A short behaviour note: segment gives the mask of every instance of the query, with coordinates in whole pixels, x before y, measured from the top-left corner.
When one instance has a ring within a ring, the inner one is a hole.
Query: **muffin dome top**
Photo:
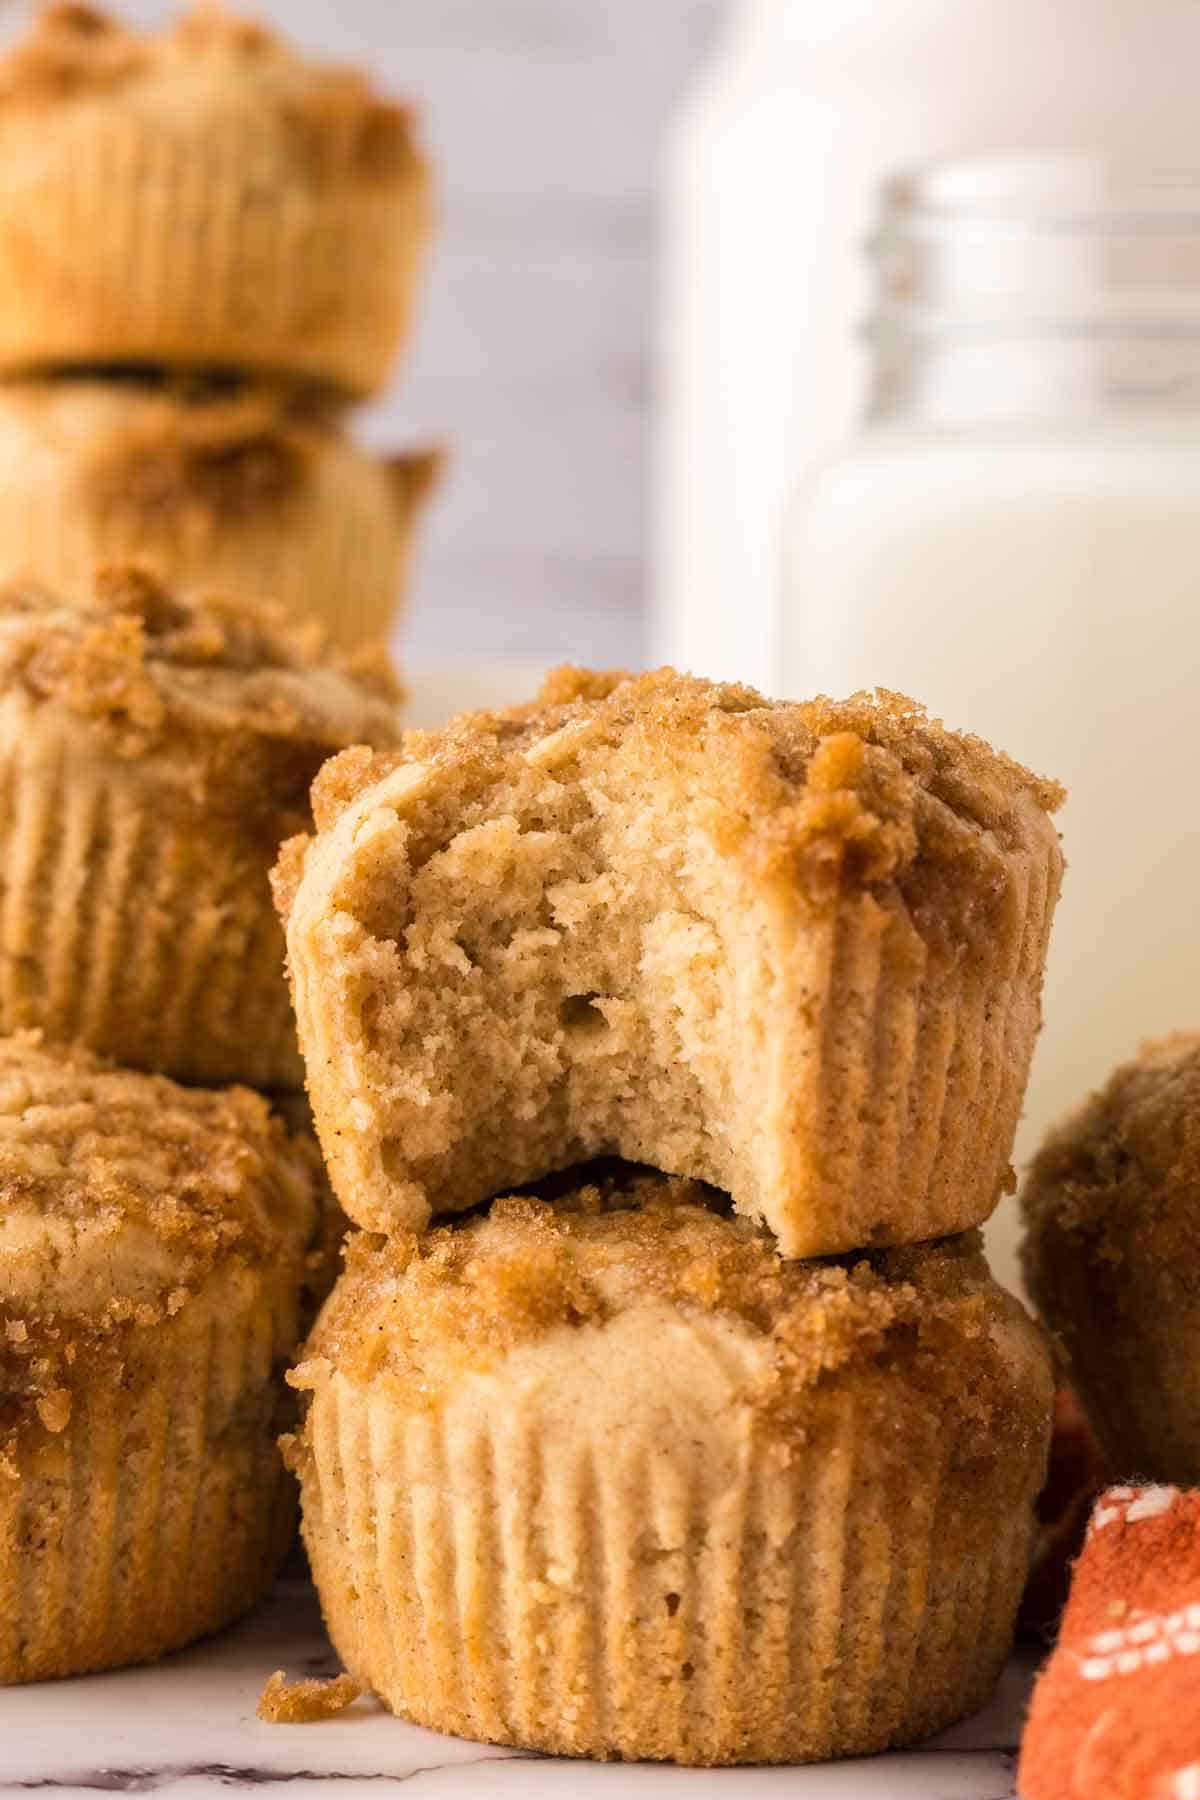
[[[315,470],[334,453],[355,454],[340,431],[336,414],[314,392],[268,380],[225,378],[191,372],[176,374],[138,370],[95,375],[82,372],[11,379],[0,393],[2,413],[71,465],[75,478],[74,502],[92,513],[117,518],[154,539],[166,521],[198,513],[218,526],[247,524],[259,517],[301,511],[311,501]],[[397,513],[409,516],[414,467],[429,483],[438,458],[427,451],[378,462],[394,485]],[[363,466],[376,466],[364,454]]]
[[[92,599],[74,605],[33,585],[15,584],[0,592],[0,690],[19,686],[35,704],[54,704],[105,734],[116,753],[133,758],[181,732],[193,736],[233,733],[300,748],[318,756],[361,740],[385,745],[399,738],[397,706],[401,694],[381,649],[344,658],[327,651],[317,625],[293,622],[276,604],[215,594],[173,595],[147,569],[133,565],[99,571]]]
[[[324,771],[313,798],[318,828],[325,831],[366,788],[403,762],[426,764],[430,802],[450,780],[461,789],[460,830],[493,813],[516,785],[521,794],[544,781],[611,770],[616,783],[642,773],[662,775],[725,853],[746,858],[762,882],[782,881],[821,903],[848,880],[865,886],[906,881],[917,871],[952,866],[978,886],[1001,853],[1048,829],[1042,816],[1060,805],[1064,793],[978,739],[946,730],[916,702],[888,692],[856,695],[846,701],[770,702],[749,687],[711,682],[665,668],[639,676],[565,668],[552,673],[534,703],[504,711],[466,714],[439,731],[406,733],[400,754],[350,755]],[[951,885],[939,880],[942,908],[961,912],[960,897]]]
[[[0,1039],[0,1332],[16,1350],[33,1324],[59,1315],[79,1319],[100,1330],[131,1321],[144,1324],[177,1310],[194,1288],[218,1266],[286,1265],[300,1271],[320,1219],[320,1162],[311,1138],[291,1135],[261,1097],[241,1087],[215,1091],[183,1087],[166,1078],[123,1070],[76,1047],[46,1046],[35,1032]]]
[[[1027,1228],[1026,1267],[1031,1280],[1040,1281],[1039,1242],[1049,1235],[1103,1243],[1111,1233],[1110,1253],[1119,1256],[1135,1245],[1142,1258],[1156,1257],[1190,1283],[1200,1239],[1200,1033],[1181,1032],[1144,1046],[1137,1058],[1117,1069],[1103,1088],[1051,1133],[1033,1163],[1021,1200]]]
[[[216,5],[196,4],[160,33],[136,33],[94,6],[63,0],[42,9],[29,32],[0,59],[0,109],[59,109],[113,96],[151,111],[172,109],[177,129],[190,121],[199,130],[213,127],[226,113],[252,108],[262,126],[289,154],[299,180],[318,185],[348,180],[379,184],[424,171],[410,108],[378,96],[364,74],[349,68],[315,62],[296,54],[261,24],[240,19]]]
[[[1011,1408],[1013,1342],[1038,1337],[1019,1306],[990,1280],[977,1232],[946,1241],[821,1262],[784,1261],[770,1236],[730,1213],[725,1197],[699,1184],[619,1165],[582,1186],[563,1176],[423,1235],[351,1239],[346,1270],[307,1347],[306,1361],[323,1360],[352,1381],[396,1382],[409,1400],[427,1401],[471,1374],[494,1372],[517,1352],[583,1331],[597,1331],[670,1312],[685,1326],[721,1325],[750,1351],[749,1402],[777,1413],[783,1423],[813,1395],[851,1370],[901,1371],[937,1405],[995,1414],[998,1432],[1034,1426]]]

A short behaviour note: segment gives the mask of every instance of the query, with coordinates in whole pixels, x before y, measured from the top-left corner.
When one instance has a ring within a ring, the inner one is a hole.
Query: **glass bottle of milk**
[[[1200,1019],[1200,172],[1143,176],[1089,157],[1012,156],[947,164],[890,184],[873,250],[877,290],[869,419],[856,444],[803,485],[790,514],[785,540],[784,691],[796,695],[882,685],[916,696],[950,724],[976,732],[1070,790],[1060,821],[1068,867],[1044,999],[1045,1018],[1017,1158],[1144,1038]]]
[[[1200,61],[1200,0],[728,0],[728,24],[672,125],[666,145],[653,597],[654,656],[702,674],[778,687],[778,554],[786,501],[796,478],[844,442],[861,411],[867,368],[854,328],[870,299],[861,252],[881,180],[896,169],[1023,144],[1151,158],[1160,164],[1200,161],[1196,74]]]

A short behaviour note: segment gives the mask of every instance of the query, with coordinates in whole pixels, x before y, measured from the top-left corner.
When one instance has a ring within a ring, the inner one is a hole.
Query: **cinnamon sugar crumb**
[[[235,732],[259,741],[304,746],[317,755],[359,737],[384,744],[397,739],[399,688],[378,648],[344,657],[330,650],[316,622],[297,622],[276,604],[218,593],[172,593],[146,564],[130,563],[99,568],[91,597],[62,598],[30,582],[16,582],[0,588],[0,685],[22,684],[34,701],[55,703],[111,735],[118,753],[132,758],[156,747],[174,730],[194,744],[198,729],[228,743]]]
[[[619,1164],[588,1182],[568,1173],[492,1203],[486,1210],[418,1236],[402,1233],[385,1240],[360,1234],[347,1242],[346,1269],[290,1381],[303,1391],[326,1364],[358,1383],[383,1377],[419,1404],[430,1403],[469,1371],[495,1369],[512,1351],[556,1332],[601,1327],[625,1312],[662,1303],[686,1318],[720,1317],[769,1348],[768,1375],[750,1399],[785,1423],[793,1410],[847,1367],[901,1369],[945,1411],[990,1419],[999,1447],[1022,1422],[1004,1418],[1006,1378],[993,1327],[1013,1303],[991,1283],[976,1232],[950,1240],[822,1261],[788,1261],[768,1234],[731,1214],[727,1197],[698,1184]]]
[[[72,1399],[69,1390],[62,1388],[57,1388],[36,1400],[36,1410],[43,1424],[49,1432],[56,1434],[61,1433],[69,1423],[72,1409]]]
[[[257,1706],[257,1717],[265,1722],[280,1724],[295,1724],[315,1722],[331,1718],[347,1709],[363,1692],[362,1686],[346,1673],[327,1679],[301,1679],[289,1682],[284,1671],[278,1669],[268,1679]]]

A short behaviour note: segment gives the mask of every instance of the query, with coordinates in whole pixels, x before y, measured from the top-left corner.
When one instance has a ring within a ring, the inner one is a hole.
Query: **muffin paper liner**
[[[40,1026],[50,1039],[81,1042],[132,1067],[156,1069],[185,1080],[297,1089],[302,1073],[283,971],[283,938],[270,898],[264,847],[248,844],[237,821],[212,814],[201,829],[194,812],[160,789],[144,761],[125,768],[73,748],[69,730],[12,711],[0,724],[0,831],[7,851],[0,905],[0,1031]]]
[[[793,1127],[811,1147],[801,1200],[786,1218],[770,1218],[785,1255],[802,1257],[875,1244],[914,1242],[958,1232],[985,1221],[1002,1193],[1040,1021],[1041,980],[1060,880],[1057,848],[1049,842],[1009,859],[1002,913],[983,954],[963,956],[930,948],[897,898],[848,897],[820,928],[813,956],[814,986],[819,995],[813,1026],[817,1041],[810,1074],[802,1082],[781,1055],[774,1079],[775,1105],[793,1114]]]
[[[604,1445],[529,1407],[490,1407],[477,1396],[405,1411],[384,1386],[363,1391],[332,1371],[316,1385],[301,1459],[304,1533],[330,1632],[347,1669],[396,1711],[431,1729],[558,1753],[704,1763],[811,1760],[917,1741],[980,1705],[1003,1667],[1027,1566],[1039,1457],[1031,1457],[1026,1504],[981,1512],[978,1475],[956,1466],[956,1432],[929,1417],[906,1484],[882,1478],[877,1428],[847,1392],[812,1445],[785,1443],[763,1423],[713,1422],[725,1445],[696,1443],[690,1458],[661,1454],[636,1431]],[[734,1444],[732,1480],[713,1476]]]
[[[50,1430],[32,1409],[5,1445],[0,1475],[0,1681],[22,1682],[151,1660],[223,1625],[250,1607],[268,1586],[287,1546],[294,1518],[294,1486],[283,1467],[274,1436],[280,1382],[274,1361],[294,1329],[294,1300],[274,1316],[257,1283],[239,1287],[221,1281],[159,1325],[136,1328],[127,1354],[84,1355],[61,1404],[70,1410],[62,1429]]]
[[[405,330],[429,221],[425,182],[416,165],[402,203],[391,184],[361,180],[331,183],[323,193],[294,176],[262,121],[229,113],[218,129],[158,129],[116,101],[88,108],[87,129],[62,134],[61,146],[51,155],[40,114],[18,115],[0,138],[4,176],[0,189],[0,366],[10,371],[66,365],[143,364],[272,370],[365,394],[382,386]]]

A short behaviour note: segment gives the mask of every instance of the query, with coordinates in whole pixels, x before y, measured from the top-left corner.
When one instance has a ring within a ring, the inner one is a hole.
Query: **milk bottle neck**
[[[885,188],[880,225],[870,247],[876,278],[876,304],[868,329],[874,360],[868,415],[876,421],[967,424],[998,419],[1062,419],[1134,409],[1200,411],[1200,170],[1134,170],[1094,156],[1023,154],[949,162],[893,181]]]

